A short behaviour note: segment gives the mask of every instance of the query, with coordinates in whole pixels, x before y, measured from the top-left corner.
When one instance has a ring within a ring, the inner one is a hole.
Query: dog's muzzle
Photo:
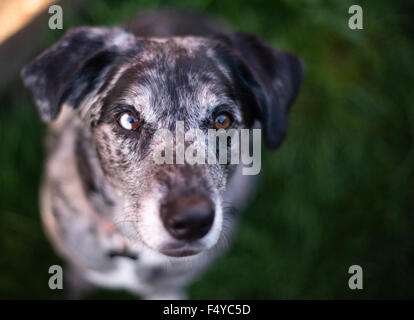
[[[213,224],[215,215],[214,206],[208,198],[202,195],[195,194],[191,195],[186,194],[179,197],[175,196],[168,196],[162,204],[160,210],[161,219],[165,228],[172,237],[178,241],[178,243],[192,243],[204,237],[209,231]],[[177,250],[179,245],[172,247],[168,247],[163,250],[163,253],[174,256]],[[187,251],[185,255],[191,255]]]

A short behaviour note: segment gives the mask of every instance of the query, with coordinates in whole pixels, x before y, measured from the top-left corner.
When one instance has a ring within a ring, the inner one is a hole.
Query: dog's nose
[[[189,241],[193,241],[201,238],[207,234],[213,224],[214,218],[214,210],[210,202],[202,198],[191,199],[191,197],[186,199],[176,199],[173,201],[168,202],[161,206],[161,217],[164,225],[167,230],[175,239]]]

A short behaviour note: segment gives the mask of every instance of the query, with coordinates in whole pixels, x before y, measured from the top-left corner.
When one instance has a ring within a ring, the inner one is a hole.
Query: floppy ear
[[[66,103],[75,108],[79,104],[86,94],[93,89],[101,73],[115,59],[117,44],[134,36],[119,28],[79,27],[71,30],[64,35],[62,39],[40,55],[22,69],[21,76],[25,85],[31,93],[41,119],[46,122],[54,120],[59,114],[62,104]]]
[[[224,36],[222,39],[235,50],[240,61],[238,63],[238,73],[237,77],[242,79],[245,98],[247,89],[252,97],[249,102],[253,101],[254,106],[246,106],[249,108],[257,108],[251,112],[261,121],[265,144],[270,148],[275,149],[279,147],[284,138],[287,128],[287,120],[288,112],[298,93],[303,75],[303,64],[297,56],[286,52],[275,49],[256,36],[244,33],[235,33],[235,34]]]

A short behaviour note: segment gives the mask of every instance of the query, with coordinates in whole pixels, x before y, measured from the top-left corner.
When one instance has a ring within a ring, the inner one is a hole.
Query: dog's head
[[[186,256],[196,254],[215,245],[221,235],[226,214],[223,194],[236,166],[229,164],[201,164],[191,165],[187,163],[161,164],[154,162],[155,148],[165,141],[156,137],[159,129],[177,130],[177,121],[184,121],[184,129],[197,128],[205,132],[209,129],[230,129],[251,128],[256,120],[260,122],[265,143],[269,148],[277,149],[285,136],[289,108],[298,92],[303,72],[300,60],[293,55],[274,49],[255,36],[240,33],[203,37],[138,38],[120,28],[73,28],[58,42],[23,69],[22,74],[25,85],[31,92],[41,118],[47,122],[55,120],[63,107],[77,109],[77,115],[92,138],[92,146],[106,181],[117,194],[115,201],[122,206],[115,219],[131,225],[137,240],[157,251],[170,256]]]

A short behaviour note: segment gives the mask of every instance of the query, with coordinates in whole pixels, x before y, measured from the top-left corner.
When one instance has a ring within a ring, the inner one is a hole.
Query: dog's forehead
[[[137,110],[148,122],[161,124],[166,121],[184,120],[197,122],[216,106],[226,104],[232,104],[229,93],[232,85],[228,70],[220,63],[214,48],[214,42],[206,38],[188,37],[172,37],[174,38],[137,39],[140,43],[140,51],[123,66],[122,72],[106,100],[113,104],[126,104],[134,106]]]
[[[141,38],[137,37],[136,41],[142,44],[142,48],[145,50],[145,54],[139,57],[144,60],[144,61],[159,57],[163,55],[166,56],[175,57],[173,55],[190,58],[199,57],[199,54],[205,52],[207,56],[213,57],[214,53],[212,49],[215,43],[211,39],[202,37],[185,36],[183,37],[151,38]],[[170,61],[174,63],[174,60]]]

